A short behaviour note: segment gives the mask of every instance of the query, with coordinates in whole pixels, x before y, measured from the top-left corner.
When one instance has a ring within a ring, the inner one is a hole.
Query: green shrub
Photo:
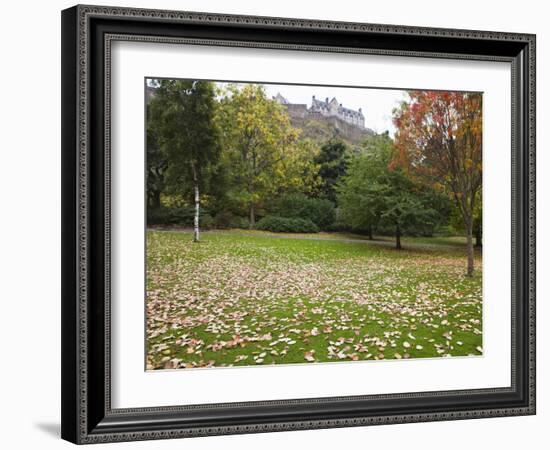
[[[194,206],[182,206],[184,207],[170,208],[170,219],[172,224],[176,224],[184,226],[193,226],[194,222],[195,209]],[[203,214],[204,216],[204,211],[199,209],[199,220]]]
[[[154,209],[150,208],[147,209],[147,225],[178,225],[188,227],[193,227],[194,223],[194,217],[195,211],[194,206],[187,206],[183,207],[172,207],[174,208],[163,207]],[[205,209],[201,208],[199,215],[200,227],[206,229],[214,227],[214,220]]]
[[[283,197],[279,202],[276,208],[277,215],[281,217],[306,219],[316,224],[321,229],[326,229],[334,223],[335,219],[335,205],[329,200],[325,199],[309,198],[302,194],[294,194]]]
[[[170,209],[162,207],[160,208],[147,208],[147,225],[163,225],[170,224]]]
[[[351,227],[345,223],[342,219],[337,219],[329,225],[324,228],[325,231],[334,232],[345,232],[352,231]]]
[[[207,214],[203,214],[205,215],[200,215],[199,220],[199,226],[201,230],[207,230],[215,228],[215,223],[214,219],[211,215]]]
[[[219,211],[214,217],[213,220],[215,228],[220,229],[226,229],[231,228],[231,223],[233,220],[233,214],[229,211],[225,210],[221,210],[223,211]]]
[[[235,215],[231,211],[223,210],[215,214],[213,222],[214,227],[219,229],[240,228],[245,229],[249,228],[249,221],[247,218]]]
[[[447,237],[459,235],[463,234],[463,232],[459,231],[458,231],[451,225],[444,225],[436,228],[433,234],[439,237]]]
[[[256,229],[261,230],[275,232],[300,233],[315,233],[319,232],[318,226],[309,219],[280,217],[276,216],[266,216],[257,222]]]
[[[230,228],[234,228],[247,229],[250,227],[250,222],[248,218],[239,216],[234,216],[231,222],[230,223]]]

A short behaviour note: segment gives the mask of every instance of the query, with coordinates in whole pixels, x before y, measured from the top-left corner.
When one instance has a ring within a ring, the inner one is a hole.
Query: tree
[[[161,208],[161,194],[165,187],[165,173],[167,166],[166,158],[159,145],[153,129],[152,129],[150,120],[148,120],[147,131],[147,144],[146,148],[147,156],[147,171],[146,175],[147,185],[147,204],[149,208],[156,209]]]
[[[475,240],[474,244],[474,248],[482,248],[482,208],[481,189],[478,193],[478,199],[476,199],[476,204],[474,212],[473,221],[473,236]],[[450,216],[450,223],[454,229],[461,233],[465,233],[465,228],[463,218],[459,208],[455,203],[452,212]]]
[[[392,142],[387,136],[377,135],[364,142],[364,151],[354,156],[350,163],[348,176],[341,178],[344,182],[336,184],[338,203],[343,221],[353,229],[368,232],[369,239],[373,239],[373,229],[379,220],[376,209],[373,204],[369,185],[365,181],[373,182],[381,173],[387,171],[388,161],[381,155],[390,155],[392,151]]]
[[[190,185],[193,187],[195,211],[194,220],[194,241],[198,242],[200,238],[199,224],[200,204],[200,188],[205,184],[209,168],[217,161],[220,151],[218,130],[214,121],[216,105],[214,85],[210,82],[191,80],[160,80],[155,94],[149,105],[150,109],[149,117],[151,130],[155,135],[159,145],[167,161],[166,180],[175,190],[179,190],[183,194],[187,193]]]
[[[316,157],[314,162],[319,165],[319,175],[321,179],[321,195],[335,203],[336,201],[336,192],[335,187],[341,177],[346,173],[347,165],[346,153],[347,149],[346,144],[340,140],[336,139],[331,139],[321,147],[319,155]]]
[[[250,226],[254,227],[258,206],[268,197],[280,193],[286,189],[296,190],[300,186],[309,185],[314,175],[311,162],[315,150],[309,142],[298,142],[299,131],[291,126],[289,118],[283,106],[273,100],[268,99],[262,86],[250,84],[240,88],[234,84],[224,93],[220,103],[219,120],[222,130],[222,140],[233,179],[233,198],[238,198],[247,206]]]
[[[318,175],[319,167],[314,161],[319,153],[319,148],[311,139],[296,139],[294,142],[282,149],[282,157],[278,163],[274,166],[274,175],[271,192],[278,196],[291,193],[312,196],[317,194],[321,181]],[[295,130],[297,138],[299,134],[299,130]]]
[[[422,91],[409,91],[410,100],[403,103],[394,113],[394,123],[397,129],[395,140],[399,152],[395,162],[405,168],[411,176],[420,178],[445,192],[453,198],[460,212],[467,235],[467,275],[472,277],[474,270],[473,236],[474,218],[478,196],[482,183],[482,96],[478,93]]]
[[[146,112],[147,116],[146,139],[146,151],[147,169],[146,173],[147,195],[147,205],[149,209],[158,210],[161,206],[161,194],[165,188],[165,173],[167,166],[166,158],[160,147],[151,123],[150,116],[150,108],[149,103]],[[149,87],[158,87],[158,82],[155,80],[149,80]],[[151,99],[150,97],[148,103]]]
[[[482,194],[481,189],[478,193],[478,199],[476,199],[474,212],[473,217],[473,232],[475,236],[475,248],[482,248],[482,219],[483,221],[482,214],[483,209],[482,206]]]
[[[344,219],[353,227],[371,229],[376,226],[389,227],[393,228],[395,236],[397,249],[402,249],[401,238],[404,233],[423,226],[434,226],[438,219],[438,212],[430,206],[433,194],[420,185],[416,185],[399,167],[391,167],[394,149],[391,139],[386,135],[380,135],[371,141],[368,152],[354,157],[348,168],[348,172],[343,178],[338,188],[338,199]]]

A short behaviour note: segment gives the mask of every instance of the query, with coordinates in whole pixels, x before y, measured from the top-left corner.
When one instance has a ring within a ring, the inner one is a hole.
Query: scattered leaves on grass
[[[246,236],[219,232],[206,232],[200,245],[193,244],[190,233],[149,232],[147,236],[147,369],[184,368],[261,364],[280,364],[396,358],[449,356],[463,356],[481,353],[481,279],[479,275],[471,279],[464,278],[464,254],[461,248],[422,248],[397,252],[390,248],[361,243],[291,239],[276,239],[252,233]],[[400,342],[406,353],[386,350],[399,350]]]

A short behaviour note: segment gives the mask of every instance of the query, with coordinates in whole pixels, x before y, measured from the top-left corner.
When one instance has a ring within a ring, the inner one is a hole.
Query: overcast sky
[[[311,107],[312,94],[319,100],[335,97],[345,107],[356,110],[361,108],[365,119],[365,126],[372,129],[377,133],[381,133],[387,130],[392,137],[395,131],[392,122],[392,111],[400,102],[406,98],[406,92],[401,90],[336,87],[301,85],[286,85],[264,84],[268,96],[274,96],[279,92],[291,103],[304,103]]]

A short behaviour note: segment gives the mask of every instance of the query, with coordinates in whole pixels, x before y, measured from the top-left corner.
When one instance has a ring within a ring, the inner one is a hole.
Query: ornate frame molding
[[[63,267],[63,378],[72,381],[63,388],[63,437],[77,443],[89,443],[338,427],[535,414],[535,35],[326,21],[91,6],[77,6],[63,12],[64,43],[63,58],[64,89],[63,170],[64,238]],[[513,178],[513,193],[519,200],[513,204],[513,251],[517,250],[522,254],[513,256],[513,271],[520,270],[513,280],[513,297],[523,292],[527,294],[517,300],[524,309],[522,323],[513,308],[513,328],[526,339],[520,360],[516,360],[516,341],[513,345],[513,382],[510,388],[320,399],[252,403],[195,407],[204,410],[240,406],[285,406],[357,400],[399,399],[412,401],[423,397],[470,396],[516,392],[518,379],[528,397],[506,407],[474,407],[470,409],[438,410],[401,414],[371,414],[301,420],[286,420],[257,423],[177,426],[159,425],[161,418],[187,411],[191,407],[151,408],[112,410],[110,400],[110,130],[110,47],[114,40],[237,46],[314,51],[325,51],[461,59],[476,59],[511,62],[513,78],[513,170],[519,174]],[[382,42],[385,37],[442,39],[472,42],[472,50],[483,41],[499,42],[510,54],[423,50],[274,42],[196,37],[173,37],[91,30],[92,22],[98,18],[119,23],[122,28],[129,21],[143,24],[160,23],[167,26],[240,27],[252,34],[260,30],[298,32],[315,30],[331,32],[344,37],[350,33],[376,37]],[[97,174],[91,161],[94,119],[90,112],[98,94],[91,79],[97,76],[98,35],[103,48],[101,63],[105,70],[102,102],[104,122],[102,131],[103,159],[102,180],[93,177]],[[90,273],[97,263],[103,268],[103,325],[91,320],[93,302],[97,272]],[[90,372],[90,349],[97,348],[98,337],[89,338],[97,330],[103,332],[104,381],[97,381],[98,373]],[[90,396],[96,394],[98,385],[103,386],[102,407],[91,403]],[[92,241],[98,220],[103,222],[103,239]],[[105,216],[99,218],[92,205],[99,200]],[[117,422],[130,417],[133,424],[122,426]],[[100,201],[95,190],[98,183],[102,184]],[[521,373],[516,373],[516,362],[520,365]],[[516,270],[516,260],[523,264]]]

